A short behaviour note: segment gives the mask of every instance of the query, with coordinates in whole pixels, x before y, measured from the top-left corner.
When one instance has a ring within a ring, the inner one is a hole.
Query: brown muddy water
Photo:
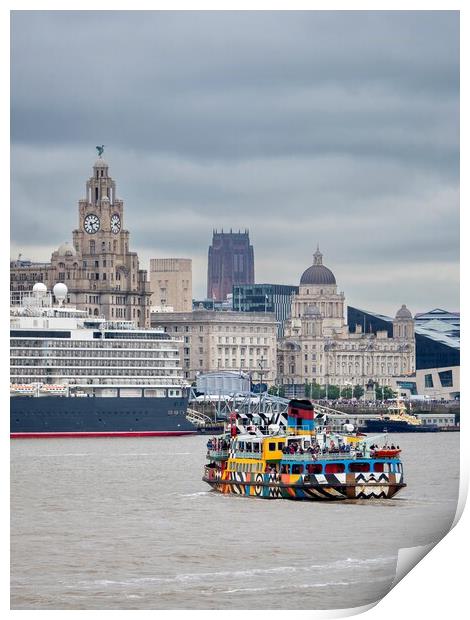
[[[392,500],[349,502],[299,502],[223,496],[211,490],[201,479],[207,437],[50,439],[11,441],[11,608],[16,609],[320,609],[353,607],[374,602],[388,591],[395,575],[398,548],[434,543],[446,534],[454,517],[458,495],[459,457],[459,433],[450,433],[392,435],[401,448],[407,486]]]

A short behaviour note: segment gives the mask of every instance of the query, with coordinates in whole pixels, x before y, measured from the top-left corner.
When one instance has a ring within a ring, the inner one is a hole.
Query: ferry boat
[[[190,386],[184,381],[179,361],[178,342],[161,329],[138,329],[132,321],[117,320],[109,321],[103,317],[89,316],[87,312],[63,304],[67,294],[67,287],[63,284],[56,284],[53,292],[58,303],[54,304],[44,284],[34,284],[32,292],[22,294],[10,307],[10,438],[57,437],[147,436],[195,434],[198,428],[186,418]]]
[[[208,441],[207,460],[204,471],[203,478],[213,489],[224,494],[235,494],[270,499],[280,498],[302,500],[335,500],[390,499],[405,485],[399,446],[387,446],[387,435],[369,437],[353,432],[353,425],[346,425],[345,434],[333,433],[324,423],[316,425],[314,406],[308,400],[290,400],[288,408],[287,427],[284,431],[272,424],[269,435],[264,434],[256,427],[240,432],[234,415],[225,434]]]

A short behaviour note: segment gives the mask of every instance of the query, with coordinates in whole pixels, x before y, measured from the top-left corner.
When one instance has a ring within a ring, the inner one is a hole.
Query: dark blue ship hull
[[[188,398],[112,397],[70,397],[50,396],[38,397],[16,396],[10,398],[10,437],[15,438],[42,437],[115,436],[156,436],[194,434],[198,429],[186,419]]]
[[[365,420],[364,426],[359,429],[362,431],[368,433],[382,433],[386,432],[391,433],[426,432],[435,432],[439,431],[439,427],[435,425],[427,425],[423,424],[417,425],[412,425],[405,421],[372,419]]]

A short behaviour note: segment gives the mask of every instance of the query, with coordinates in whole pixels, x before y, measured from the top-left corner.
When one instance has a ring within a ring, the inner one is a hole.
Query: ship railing
[[[243,451],[236,451],[235,455],[237,459],[238,458],[245,458],[260,459],[262,458],[262,454],[261,452]]]
[[[211,459],[218,460],[223,459],[223,460],[227,459],[229,455],[229,451],[227,450],[215,450],[209,449],[207,452],[207,457]]]
[[[197,426],[203,427],[213,422],[213,420],[208,416],[202,413],[188,407],[186,417],[189,421]]]
[[[302,453],[304,454],[296,453],[292,454],[288,453],[281,456],[285,460],[304,461],[309,460],[313,461],[322,460],[353,460],[358,458],[358,454],[362,454],[364,453],[348,452],[332,452],[322,453],[321,451],[313,454],[306,452]]]

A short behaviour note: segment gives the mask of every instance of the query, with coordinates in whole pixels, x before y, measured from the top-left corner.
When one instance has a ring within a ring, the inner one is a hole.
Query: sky
[[[142,269],[155,257],[192,257],[194,298],[206,296],[207,252],[213,229],[248,229],[255,252],[255,281],[297,285],[318,244],[349,305],[391,315],[405,302],[413,313],[436,308],[459,309],[459,20],[457,12],[322,11],[298,12],[73,12],[23,11],[11,13],[11,255],[46,261],[78,224],[78,200],[85,196],[85,185],[97,156],[95,145],[106,144],[104,156],[125,208],[125,227],[131,231],[130,248],[138,252]]]

